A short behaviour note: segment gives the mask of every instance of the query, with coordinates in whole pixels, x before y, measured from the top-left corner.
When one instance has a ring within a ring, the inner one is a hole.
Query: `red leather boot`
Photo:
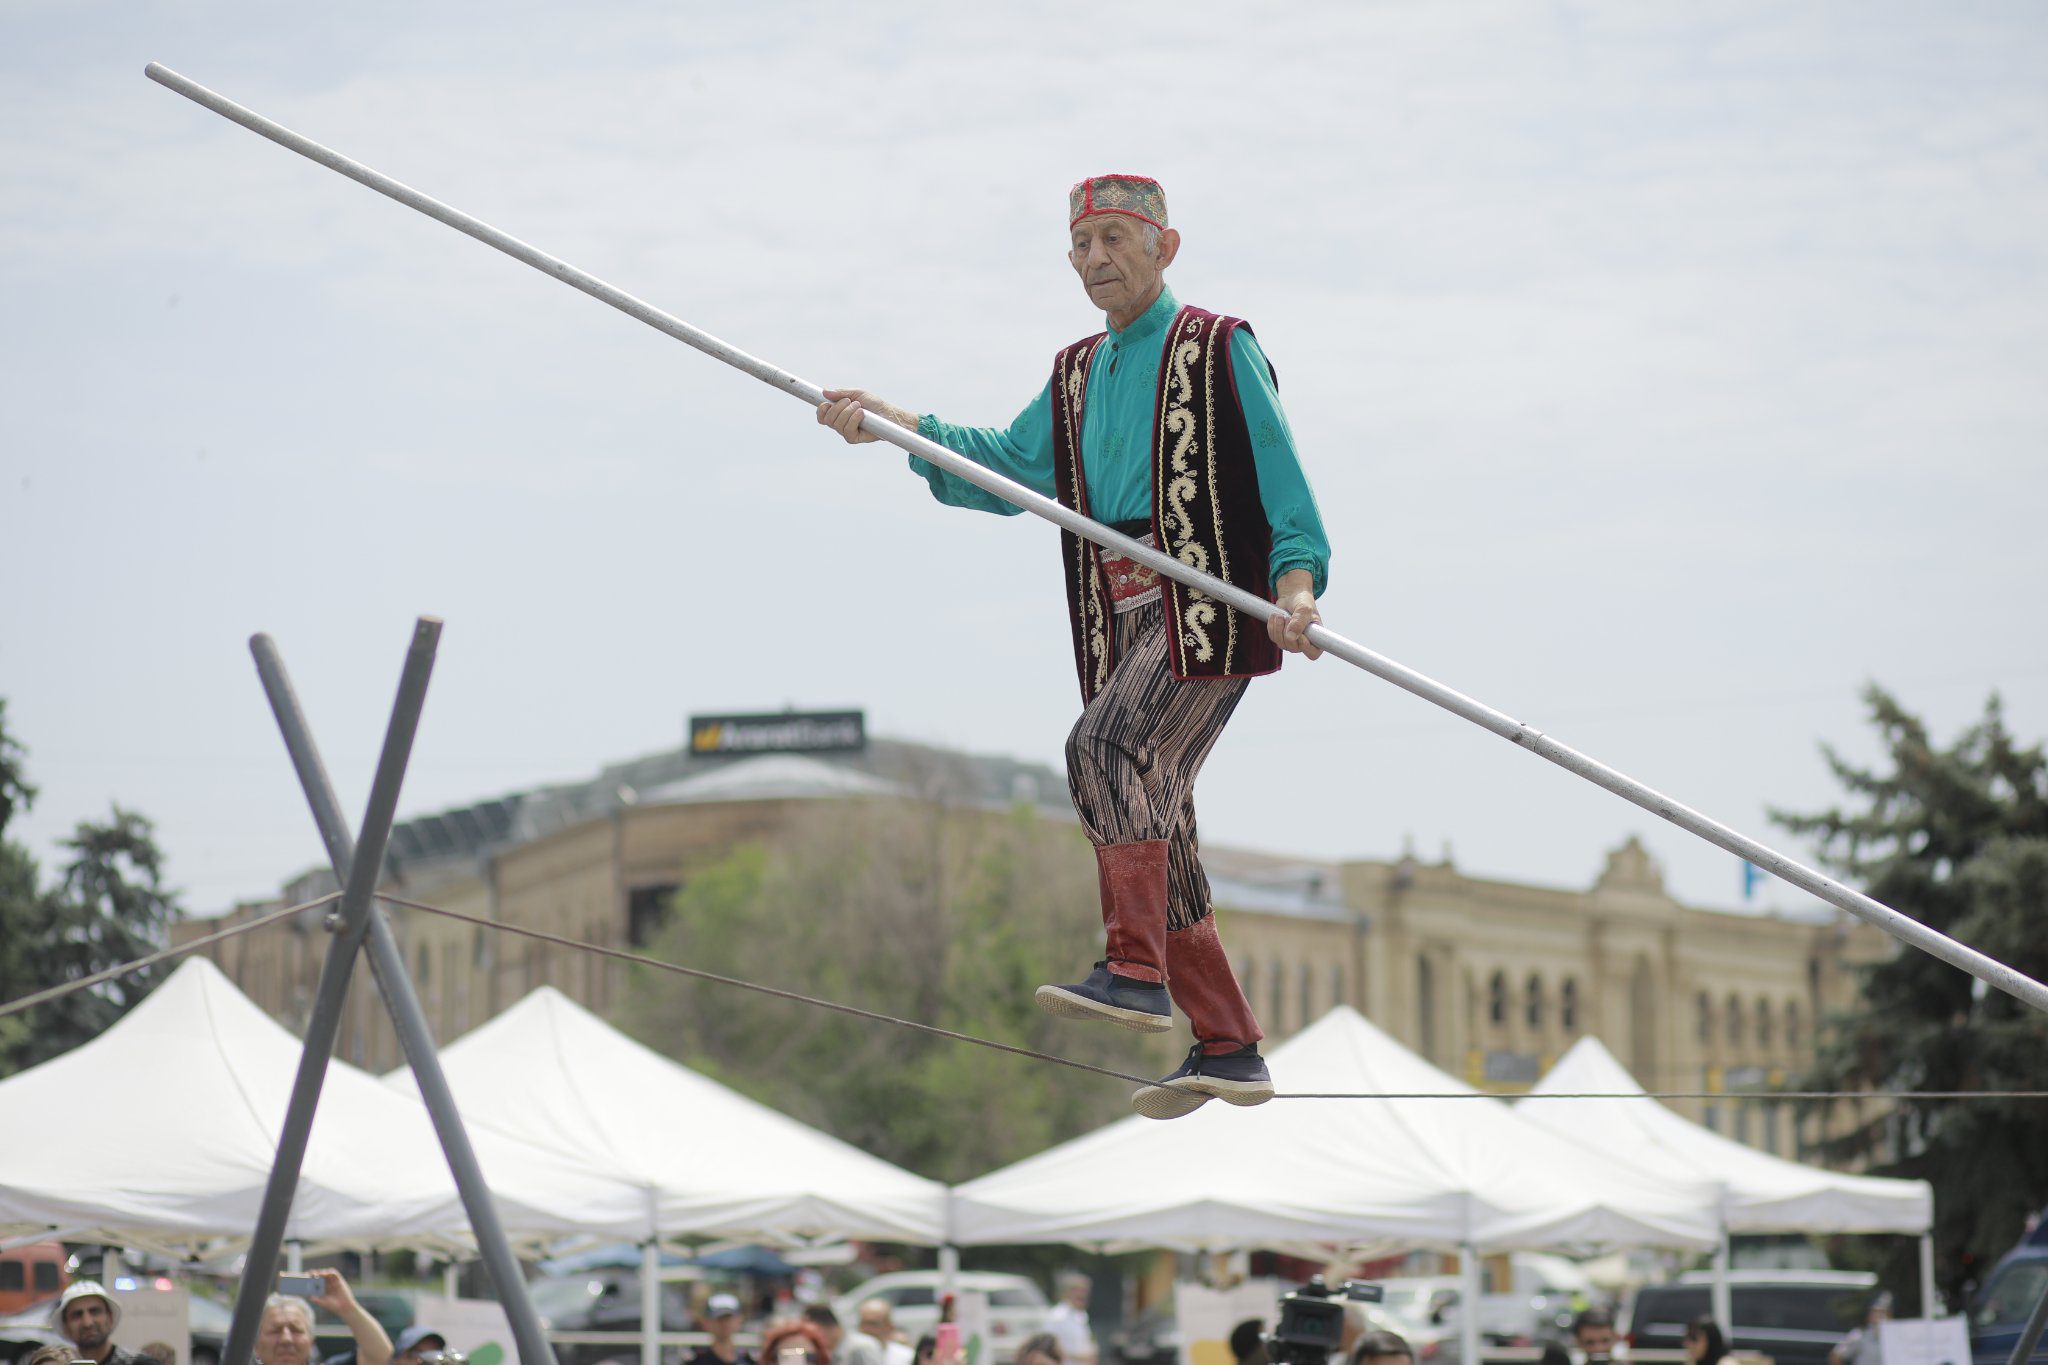
[[[1239,985],[1210,916],[1187,928],[1166,935],[1166,957],[1172,1001],[1186,1014],[1197,1042],[1180,1068],[1156,1085],[1142,1087],[1133,1094],[1134,1108],[1149,1117],[1168,1120],[1192,1112],[1212,1097],[1242,1106],[1261,1104],[1274,1095],[1271,1078],[1256,1046],[1264,1035]]]
[[[1102,1020],[1141,1032],[1163,1032],[1171,1028],[1172,1014],[1167,988],[1167,842],[1156,840],[1097,846],[1099,884],[1106,943],[1105,957],[1083,983],[1040,986],[1034,997],[1041,1008],[1061,1017]]]

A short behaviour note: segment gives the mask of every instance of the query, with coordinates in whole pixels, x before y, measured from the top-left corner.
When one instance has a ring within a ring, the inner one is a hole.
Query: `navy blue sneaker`
[[[1270,1074],[1255,1045],[1248,1045],[1232,1053],[1208,1056],[1198,1042],[1176,1071],[1156,1084],[1139,1088],[1132,1095],[1133,1108],[1146,1117],[1163,1120],[1187,1115],[1214,1097],[1239,1106],[1254,1106],[1270,1100],[1275,1092]]]
[[[1034,998],[1039,1007],[1058,1017],[1108,1021],[1138,1032],[1152,1033],[1169,1031],[1172,1026],[1172,1009],[1166,985],[1140,981],[1110,972],[1106,962],[1097,962],[1086,981],[1071,985],[1046,985],[1038,988]]]

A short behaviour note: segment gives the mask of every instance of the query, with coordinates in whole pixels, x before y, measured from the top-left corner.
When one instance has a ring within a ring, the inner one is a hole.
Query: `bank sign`
[[[790,712],[760,714],[694,716],[690,718],[690,751],[696,755],[710,756],[731,754],[856,751],[865,748],[864,713],[859,711],[806,713]]]

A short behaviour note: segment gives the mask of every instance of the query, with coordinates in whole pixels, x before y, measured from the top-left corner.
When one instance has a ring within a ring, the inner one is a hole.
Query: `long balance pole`
[[[2048,1010],[2048,987],[1998,961],[1904,915],[1451,688],[1317,625],[1307,635],[1319,648],[1520,746],[1821,898],[2044,1012]],[[249,110],[155,62],[145,67],[147,77],[256,133],[454,228],[814,407],[823,400],[822,390],[536,248]],[[871,412],[863,417],[863,429],[1076,534],[1123,554],[1262,621],[1276,614],[1272,604],[1139,543]]]
[[[404,957],[381,907],[372,901],[368,908],[368,946],[372,968],[400,1042],[432,1120],[477,1241],[511,1325],[522,1365],[550,1365],[555,1359],[442,1068],[431,1031],[406,968]],[[350,887],[360,875],[373,887],[381,871],[382,840],[367,873],[357,866],[361,851],[350,836],[328,774],[274,641],[261,633],[249,642],[259,675],[336,875],[352,867]],[[440,621],[422,617],[419,628],[424,638],[438,638]]]

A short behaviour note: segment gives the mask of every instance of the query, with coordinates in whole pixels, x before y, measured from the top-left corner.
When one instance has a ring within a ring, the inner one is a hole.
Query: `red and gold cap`
[[[1070,226],[1084,218],[1112,213],[1130,216],[1164,230],[1168,225],[1167,206],[1163,190],[1157,181],[1147,177],[1131,175],[1105,175],[1085,179],[1070,189]]]

